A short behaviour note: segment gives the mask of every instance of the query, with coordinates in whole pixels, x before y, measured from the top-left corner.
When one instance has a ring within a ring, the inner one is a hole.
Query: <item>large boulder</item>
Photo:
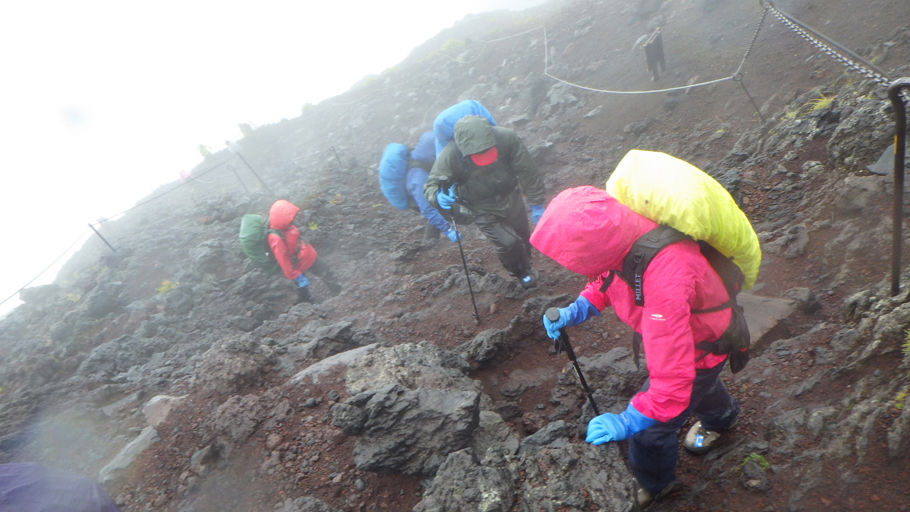
[[[415,475],[433,475],[448,453],[467,447],[479,422],[480,393],[431,389],[409,390],[395,383],[378,389],[359,394],[332,408],[332,423],[346,432],[360,432],[354,451],[354,461],[358,469],[383,473],[397,473]]]

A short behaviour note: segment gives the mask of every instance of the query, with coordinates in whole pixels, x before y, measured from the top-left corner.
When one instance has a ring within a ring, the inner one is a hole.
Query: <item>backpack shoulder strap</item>
[[[264,224],[265,232],[265,238],[267,244],[267,234],[275,234],[284,239],[284,236],[281,230],[271,228],[270,218],[266,215]]]
[[[409,159],[407,163],[407,168],[410,169],[415,168],[419,168],[424,170],[428,172],[432,169],[432,163],[420,160]]]
[[[285,239],[283,234],[281,230],[275,229],[270,227],[270,221],[269,217],[266,217],[264,227],[265,225],[265,234],[263,238],[264,239],[265,251],[272,259],[274,259],[274,255],[271,249],[271,247],[268,241],[268,234],[274,234],[283,240]]]
[[[603,294],[608,289],[617,275],[632,289],[636,306],[643,306],[644,302],[643,289],[643,275],[649,263],[658,252],[668,245],[689,238],[685,234],[669,226],[660,225],[640,236],[623,259],[622,271],[618,272],[612,271],[604,279],[599,289]],[[640,355],[642,344],[642,337],[640,333],[634,332],[632,338],[633,361],[635,362],[636,368],[640,368]]]
[[[653,257],[665,247],[673,243],[689,238],[687,235],[669,226],[659,225],[638,238],[623,260],[623,268],[619,275],[632,289],[636,306],[642,306],[644,302],[643,289],[643,275]]]
[[[660,225],[641,236],[634,244],[623,260],[623,268],[619,275],[632,289],[636,306],[644,306],[643,290],[643,275],[650,261],[666,246],[690,237],[670,226]],[[710,245],[703,241],[698,241],[701,252],[711,266],[721,278],[728,293],[728,300],[721,304],[710,308],[691,310],[693,314],[713,312],[732,307],[731,325],[723,335],[738,340],[734,345],[737,350],[743,343],[748,348],[749,340],[748,332],[742,313],[742,307],[737,304],[736,297],[744,281],[744,276],[732,259],[725,256]],[[715,343],[703,341],[695,345],[706,353],[702,357],[710,353],[730,353],[727,346],[720,347]],[[633,333],[632,346],[635,365],[639,367],[639,358],[642,340],[641,333]],[[609,279],[601,288],[602,292],[606,290],[615,273],[611,272]],[[727,332],[732,329],[736,332],[728,336]]]
[[[711,266],[720,276],[729,296],[733,299],[742,288],[744,281],[744,276],[739,266],[735,264],[732,258],[725,256],[712,246],[704,241],[698,241],[700,250]]]

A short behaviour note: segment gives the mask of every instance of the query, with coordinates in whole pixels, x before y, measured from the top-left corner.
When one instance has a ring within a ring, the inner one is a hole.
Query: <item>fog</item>
[[[150,3],[92,0],[76,2],[39,0],[30,2],[7,2],[0,9],[0,40],[5,81],[1,96],[4,183],[0,191],[0,211],[6,223],[4,249],[0,254],[0,316],[18,304],[18,289],[51,282],[61,263],[92,234],[89,224],[121,213],[162,184],[173,181],[201,161],[200,144],[214,151],[241,137],[238,124],[257,126],[298,116],[302,106],[340,94],[366,75],[379,73],[404,59],[412,49],[468,14],[499,9],[519,9],[541,4],[544,0],[462,0],[456,3],[395,0],[384,2],[216,1],[179,2],[172,0]]]

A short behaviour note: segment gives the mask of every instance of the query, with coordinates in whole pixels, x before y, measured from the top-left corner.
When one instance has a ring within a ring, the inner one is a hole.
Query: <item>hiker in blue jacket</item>
[[[409,154],[409,168],[406,175],[405,183],[409,198],[409,206],[417,209],[428,222],[424,234],[424,240],[429,242],[436,240],[441,232],[452,242],[457,242],[460,236],[457,232],[441,214],[436,208],[429,204],[424,194],[424,185],[427,179],[429,170],[435,161],[434,136],[432,132],[425,132],[419,139],[417,144]]]

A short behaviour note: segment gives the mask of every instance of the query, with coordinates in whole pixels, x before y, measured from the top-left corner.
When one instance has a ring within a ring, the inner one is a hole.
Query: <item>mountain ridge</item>
[[[764,122],[734,82],[669,95],[628,98],[582,92],[544,76],[543,47],[550,48],[552,74],[593,85],[642,89],[698,81],[735,70],[762,11],[724,3],[580,1],[555,4],[515,15],[515,26],[549,28],[492,45],[471,40],[427,68],[416,50],[401,64],[317,105],[305,106],[300,117],[257,128],[236,144],[248,165],[224,150],[194,168],[191,182],[164,185],[132,212],[101,227],[118,252],[93,239],[63,268],[55,284],[24,290],[24,303],[0,323],[7,359],[1,370],[0,453],[4,462],[34,459],[99,477],[124,510],[528,510],[539,508],[627,510],[631,481],[617,445],[594,451],[579,434],[591,413],[565,361],[548,353],[539,312],[570,300],[584,282],[536,253],[534,263],[542,272],[541,288],[529,294],[502,273],[489,245],[474,228],[465,228],[465,254],[482,321],[475,327],[457,247],[444,240],[428,247],[421,242],[423,220],[390,208],[377,187],[376,164],[386,142],[414,143],[438,111],[460,99],[476,98],[521,135],[544,171],[549,197],[567,186],[603,184],[618,159],[630,148],[662,150],[709,170],[732,190],[758,231],[765,255],[756,293],[795,299],[801,308],[756,344],[754,362],[727,384],[745,406],[740,428],[729,445],[707,458],[679,457],[682,489],[655,510],[789,509],[899,507],[909,499],[899,476],[907,474],[908,418],[899,396],[908,384],[907,354],[902,352],[908,294],[888,295],[889,177],[866,172],[894,135],[890,107],[880,87],[842,71],[769,17],[763,24],[743,82],[760,105]],[[344,280],[346,290],[334,297],[314,278],[317,305],[295,304],[292,283],[253,270],[235,243],[240,214],[265,211],[277,195],[302,206],[306,237]],[[624,327],[607,318],[573,330],[575,347],[601,407],[617,411],[644,376],[631,365]],[[900,24],[901,2],[875,1],[856,16],[890,28],[849,41],[892,73],[909,73],[910,28]],[[665,82],[651,83],[641,54],[627,45],[659,21],[663,27],[669,64]],[[843,1],[783,6],[832,28],[852,26],[844,17],[856,11]],[[426,49],[426,56],[469,33],[500,37],[502,24],[443,32]],[[132,440],[152,438],[157,437],[122,470],[110,464]],[[171,411],[154,422],[145,410],[160,395]],[[447,426],[440,444],[429,426],[439,421]],[[419,416],[395,422],[396,407]],[[815,110],[819,97],[833,100]]]

